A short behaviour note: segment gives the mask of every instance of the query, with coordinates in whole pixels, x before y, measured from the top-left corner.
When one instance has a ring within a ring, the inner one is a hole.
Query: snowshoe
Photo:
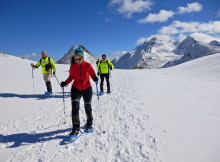
[[[71,133],[69,135],[70,138],[78,138],[82,135],[81,134],[79,129],[73,129]]]
[[[94,130],[92,123],[86,123],[85,125],[84,132],[86,133],[90,133],[94,132],[95,128]]]
[[[103,95],[104,93],[105,92],[100,92],[99,95]]]
[[[45,96],[50,97],[54,97],[55,95],[49,92],[45,92]]]

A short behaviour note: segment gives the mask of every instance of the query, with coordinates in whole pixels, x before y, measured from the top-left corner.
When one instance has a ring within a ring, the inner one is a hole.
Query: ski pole
[[[111,78],[112,77],[111,72],[111,68],[109,71],[109,78]]]
[[[65,104],[64,91],[64,87],[62,87],[63,91],[63,99],[64,111],[64,117],[65,115],[64,120],[64,124],[66,124],[66,119],[65,108]]]
[[[59,85],[61,85],[56,76],[57,75],[54,75]]]
[[[101,123],[103,123],[102,118],[102,111],[101,110],[99,100],[98,102],[99,108],[101,120]],[[97,87],[98,82],[96,82],[96,86],[98,101],[99,99],[98,86]],[[102,131],[102,133],[105,133],[105,131]],[[103,126],[104,128],[104,123]]]
[[[32,75],[33,85],[33,89],[34,95],[35,97],[35,93],[34,80],[34,73],[33,72],[34,68],[32,66]]]
[[[99,100],[98,88],[97,84],[99,83],[97,81],[96,83],[96,87],[98,100]]]

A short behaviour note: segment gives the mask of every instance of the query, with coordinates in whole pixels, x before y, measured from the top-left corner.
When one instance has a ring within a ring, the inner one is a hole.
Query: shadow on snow
[[[39,143],[53,140],[62,139],[62,140],[60,143],[60,145],[64,145],[69,143],[70,139],[67,135],[59,135],[57,134],[68,132],[72,131],[71,130],[69,127],[68,129],[58,130],[49,132],[39,133],[22,133],[7,135],[3,136],[5,135],[0,134],[0,143],[5,143],[5,144],[13,142],[13,144],[12,145],[7,147],[8,148],[13,148],[23,146],[25,145]]]
[[[63,95],[56,95],[56,93],[54,97],[48,97],[43,94],[34,94],[36,95],[30,94],[22,94],[8,93],[0,93],[0,97],[5,98],[11,98],[15,97],[20,98],[36,98],[38,100],[42,99],[55,98],[63,98]],[[68,93],[68,96],[65,92],[65,98],[70,96],[69,95]]]

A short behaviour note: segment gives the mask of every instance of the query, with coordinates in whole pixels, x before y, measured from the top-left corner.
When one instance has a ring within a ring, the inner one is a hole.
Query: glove
[[[112,70],[112,67],[110,65],[110,70]]]
[[[100,72],[98,72],[97,75],[100,76]]]
[[[67,85],[66,82],[62,81],[61,83],[61,87],[63,87]]]
[[[98,78],[95,74],[94,81],[97,82],[98,82]]]
[[[53,72],[54,77],[55,76],[55,72]]]

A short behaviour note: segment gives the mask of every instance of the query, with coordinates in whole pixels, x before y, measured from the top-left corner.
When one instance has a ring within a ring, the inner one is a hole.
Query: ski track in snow
[[[71,130],[71,105],[70,94],[66,92],[66,114],[67,124],[63,124],[64,119],[62,98],[52,98],[47,100],[48,104],[42,104],[37,111],[41,111],[41,115],[36,116],[34,115],[27,118],[24,117],[13,122],[12,121],[5,125],[1,125],[1,130],[5,130],[13,126],[19,133],[15,134],[15,137],[7,138],[14,140],[0,144],[0,154],[6,153],[11,157],[5,161],[15,161],[29,161],[49,161],[101,161],[160,161],[158,153],[156,138],[152,134],[148,114],[145,114],[142,110],[148,108],[142,101],[141,97],[137,93],[133,85],[134,79],[125,73],[127,71],[123,71],[117,76],[117,80],[111,79],[112,94],[105,94],[98,100],[96,95],[93,95],[93,99],[92,104],[94,116],[95,130],[94,134],[84,134],[77,140],[73,143],[66,143],[68,134]],[[83,101],[81,100],[80,108],[81,127],[85,124],[86,118]],[[61,96],[58,89],[55,89],[55,95]],[[93,82],[93,91],[96,92],[95,85]],[[36,84],[42,84],[42,82],[35,81]],[[25,125],[25,128],[18,128],[22,125]],[[23,135],[19,132],[26,132]],[[70,87],[65,90],[69,91]]]

